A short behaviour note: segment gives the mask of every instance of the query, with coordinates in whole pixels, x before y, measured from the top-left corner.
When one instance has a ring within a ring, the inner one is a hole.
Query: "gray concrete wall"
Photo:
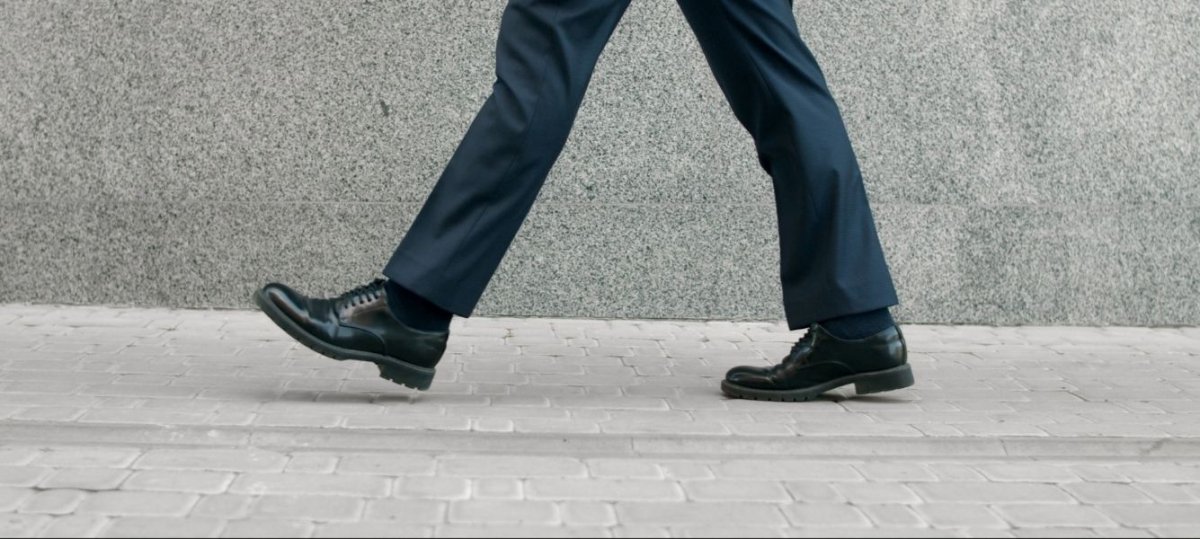
[[[254,286],[278,278],[314,292],[332,292],[372,278],[402,235],[491,85],[492,50],[501,0],[328,0],[182,1],[0,0],[0,301],[244,307]],[[795,0],[801,31],[822,62],[853,134],[907,321],[959,323],[1200,324],[1200,118],[1200,1],[1177,0]],[[774,212],[769,180],[757,167],[751,145],[721,98],[690,32],[672,1],[636,0],[602,59],[567,150],[480,306],[479,315],[781,319]]]

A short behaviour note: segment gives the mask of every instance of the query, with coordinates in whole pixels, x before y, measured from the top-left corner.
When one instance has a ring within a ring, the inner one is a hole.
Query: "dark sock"
[[[894,321],[887,308],[882,308],[872,311],[844,316],[820,322],[818,323],[835,337],[842,339],[860,339],[868,337],[895,325]]]
[[[444,331],[448,330],[453,314],[441,308],[418,295],[389,280],[385,285],[388,296],[388,303],[393,316],[406,325],[416,329],[428,331]]]

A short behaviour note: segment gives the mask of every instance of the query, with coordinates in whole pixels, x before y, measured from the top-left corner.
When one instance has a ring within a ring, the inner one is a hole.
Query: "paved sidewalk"
[[[801,536],[862,535],[944,536],[1200,536],[1200,329],[907,326],[918,386],[891,394],[861,398],[845,393],[803,405],[729,400],[719,395],[718,380],[731,365],[775,362],[799,336],[779,324],[755,323],[530,319],[456,319],[449,351],[431,391],[418,394],[379,379],[372,365],[333,362],[295,344],[258,313],[0,305],[0,536],[263,535],[330,536],[357,535]]]

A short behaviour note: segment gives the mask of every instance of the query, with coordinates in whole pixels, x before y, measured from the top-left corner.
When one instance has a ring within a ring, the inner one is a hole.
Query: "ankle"
[[[883,308],[870,311],[843,316],[819,322],[821,326],[834,336],[840,339],[850,339],[854,340],[866,338],[895,325],[895,322],[887,308]]]
[[[447,331],[453,316],[451,312],[445,310],[417,294],[389,280],[385,285],[388,298],[388,305],[392,315],[402,323],[415,329],[426,331]]]

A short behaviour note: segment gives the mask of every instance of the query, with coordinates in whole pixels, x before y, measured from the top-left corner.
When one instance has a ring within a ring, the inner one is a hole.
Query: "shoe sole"
[[[862,395],[898,390],[915,385],[915,379],[910,365],[903,365],[895,368],[848,376],[808,388],[792,390],[764,390],[745,387],[723,380],[721,387],[723,392],[730,397],[755,400],[782,402],[801,402],[810,401],[829,391],[854,383],[857,394]]]
[[[418,366],[399,359],[374,353],[340,347],[326,342],[308,332],[284,313],[259,290],[254,293],[254,301],[258,306],[273,322],[290,336],[313,351],[339,361],[350,360],[371,362],[379,367],[380,377],[400,385],[423,391],[430,387],[435,374],[435,369]]]

